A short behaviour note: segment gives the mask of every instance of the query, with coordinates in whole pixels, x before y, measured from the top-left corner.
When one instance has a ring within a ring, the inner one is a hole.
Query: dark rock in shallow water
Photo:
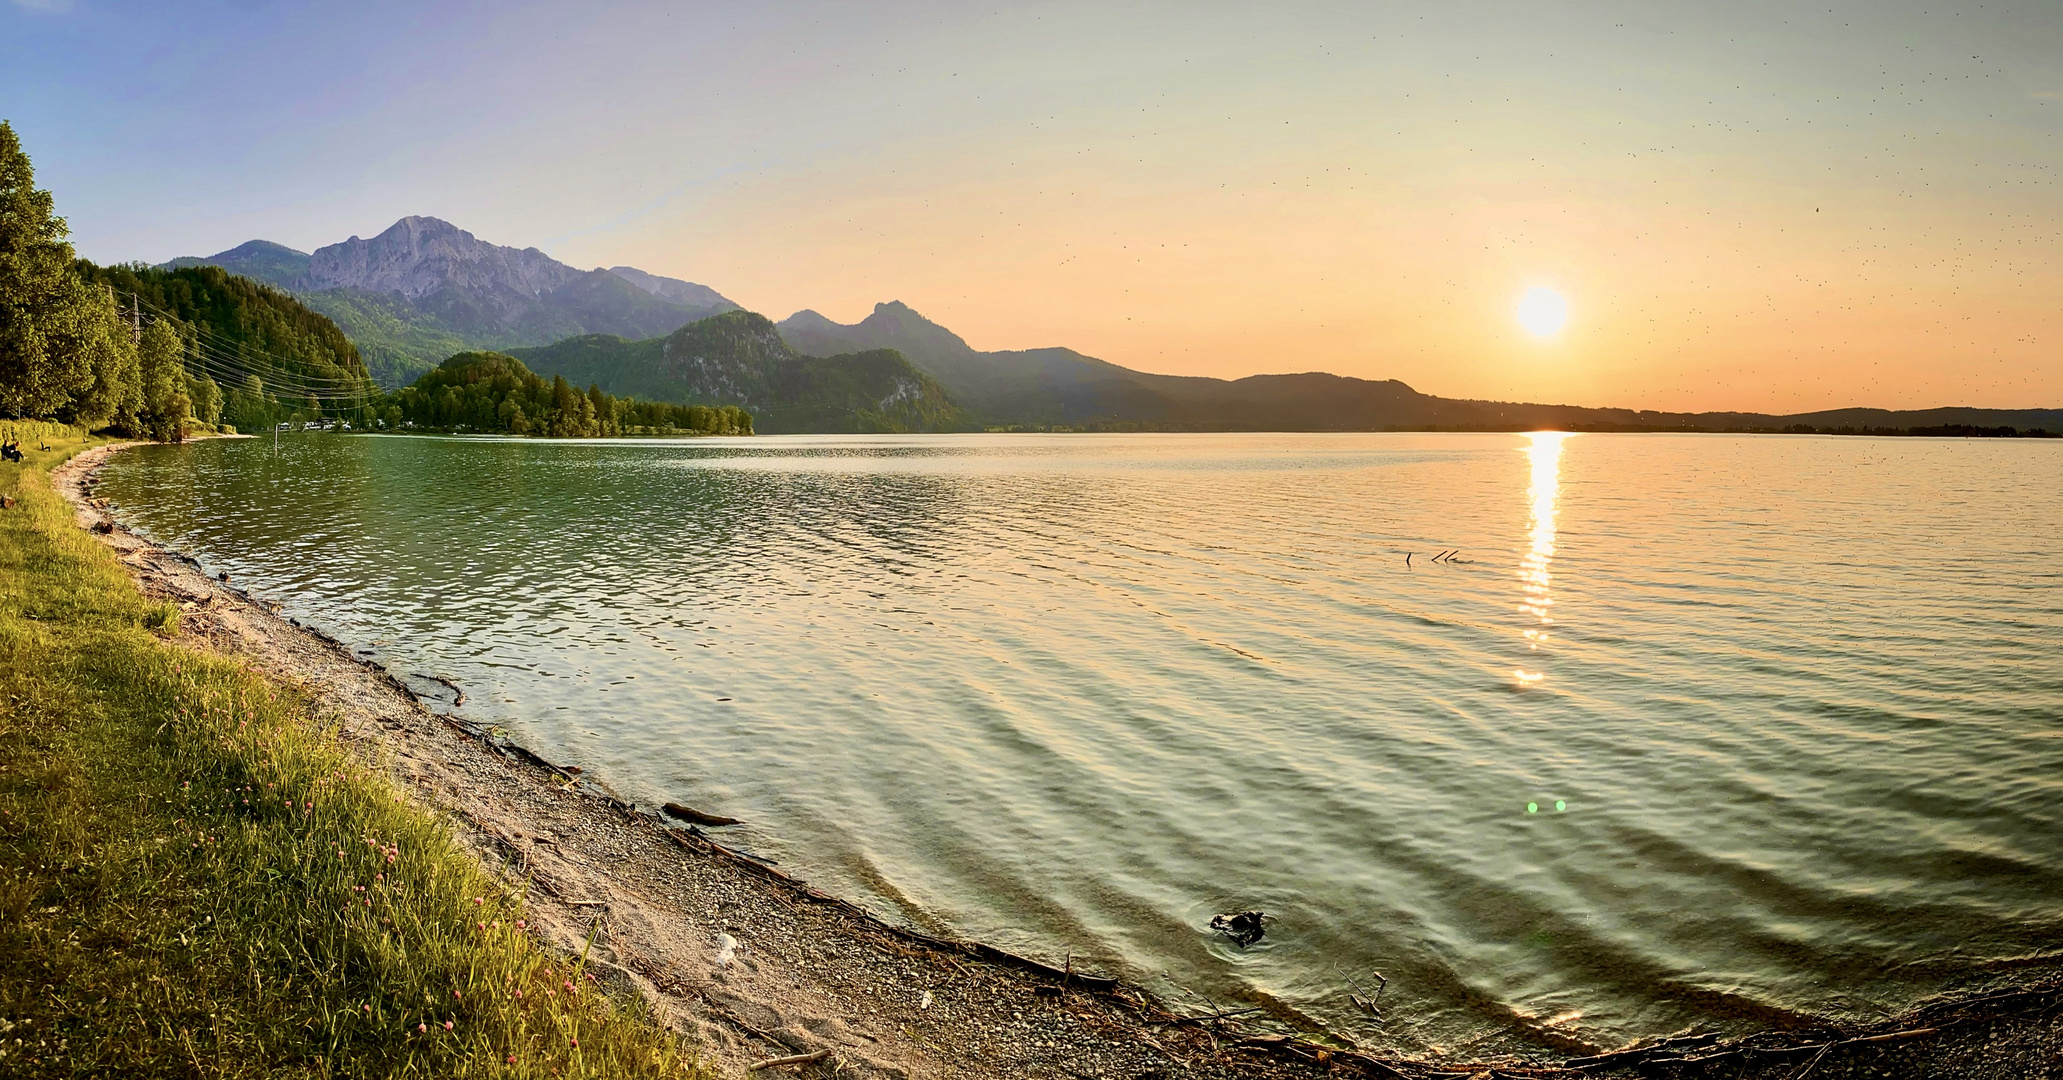
[[[1265,934],[1264,921],[1266,917],[1261,911],[1243,911],[1235,913],[1220,914],[1213,917],[1210,924],[1212,930],[1232,940],[1243,948],[1260,940]]]

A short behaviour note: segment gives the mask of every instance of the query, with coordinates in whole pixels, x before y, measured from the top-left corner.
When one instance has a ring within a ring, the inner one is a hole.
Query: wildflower
[[[506,1060],[509,1065],[515,1063],[516,1059],[515,1055],[511,1054],[508,1055]]]
[[[564,982],[564,988],[569,992],[574,989],[574,984],[569,980]]]
[[[454,998],[457,999],[462,996],[460,991],[454,988]]]
[[[484,899],[479,897],[475,897],[473,901],[477,907],[484,904]]]
[[[419,1033],[427,1033],[427,1023],[419,1023],[418,1027]]]
[[[454,1026],[453,1021],[449,1020],[446,1020],[443,1026],[447,1031],[452,1030]]]
[[[477,928],[484,931],[486,928],[486,923],[483,921],[481,921],[476,924]]]
[[[579,1045],[577,1038],[575,1039],[571,1039],[570,1042],[571,1048],[578,1049]]]
[[[518,929],[522,929],[526,928],[526,924],[525,920],[519,920],[521,919],[515,921],[515,927]]]

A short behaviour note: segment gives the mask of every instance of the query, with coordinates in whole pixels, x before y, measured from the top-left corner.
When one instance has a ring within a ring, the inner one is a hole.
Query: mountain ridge
[[[606,393],[684,405],[734,404],[752,411],[756,430],[763,433],[826,432],[895,432],[961,430],[967,427],[965,415],[944,387],[893,349],[859,349],[824,357],[805,355],[790,346],[767,317],[741,309],[710,316],[684,325],[665,337],[631,341],[615,335],[587,335],[546,346],[511,349],[508,353],[541,375],[561,376],[576,384],[596,385]]]
[[[491,244],[439,218],[410,215],[369,239],[357,236],[307,252],[256,239],[211,256],[176,258],[166,268],[211,265],[284,289],[339,324],[359,347],[376,378],[386,386],[402,386],[455,352],[546,344],[589,333],[614,333],[639,338],[663,334],[702,317],[739,307],[709,287],[626,267],[581,271],[536,249]]]
[[[1060,347],[982,352],[900,301],[887,301],[858,323],[840,324],[806,308],[776,325],[797,349],[821,353],[868,348],[897,348],[919,369],[936,378],[979,422],[991,426],[1078,426],[1172,430],[1507,430],[1543,427],[1660,431],[1902,430],[1949,427],[2027,429],[2063,433],[2063,409],[2000,410],[1953,407],[1918,410],[1846,408],[1791,414],[1715,411],[1696,413],[1448,398],[1425,395],[1398,379],[1370,380],[1319,372],[1251,375],[1236,380],[1143,373]]]

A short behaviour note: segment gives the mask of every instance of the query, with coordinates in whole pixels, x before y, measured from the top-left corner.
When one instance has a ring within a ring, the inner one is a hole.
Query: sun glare
[[[1526,291],[1519,300],[1516,313],[1519,323],[1528,331],[1538,337],[1549,337],[1560,331],[1568,320],[1568,305],[1566,299],[1556,291],[1543,287],[1536,287]]]

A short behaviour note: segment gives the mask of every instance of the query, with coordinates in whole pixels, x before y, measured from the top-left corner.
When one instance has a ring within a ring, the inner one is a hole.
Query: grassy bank
[[[525,933],[522,908],[455,845],[446,828],[319,731],[317,704],[235,662],[182,646],[177,607],[144,600],[112,553],[72,523],[72,511],[50,488],[46,470],[87,443],[73,433],[47,434],[50,451],[28,441],[28,463],[0,465],[0,491],[17,502],[0,513],[0,1055],[0,1075],[701,1076],[690,1056],[631,1002],[605,995],[575,959],[551,956]]]

